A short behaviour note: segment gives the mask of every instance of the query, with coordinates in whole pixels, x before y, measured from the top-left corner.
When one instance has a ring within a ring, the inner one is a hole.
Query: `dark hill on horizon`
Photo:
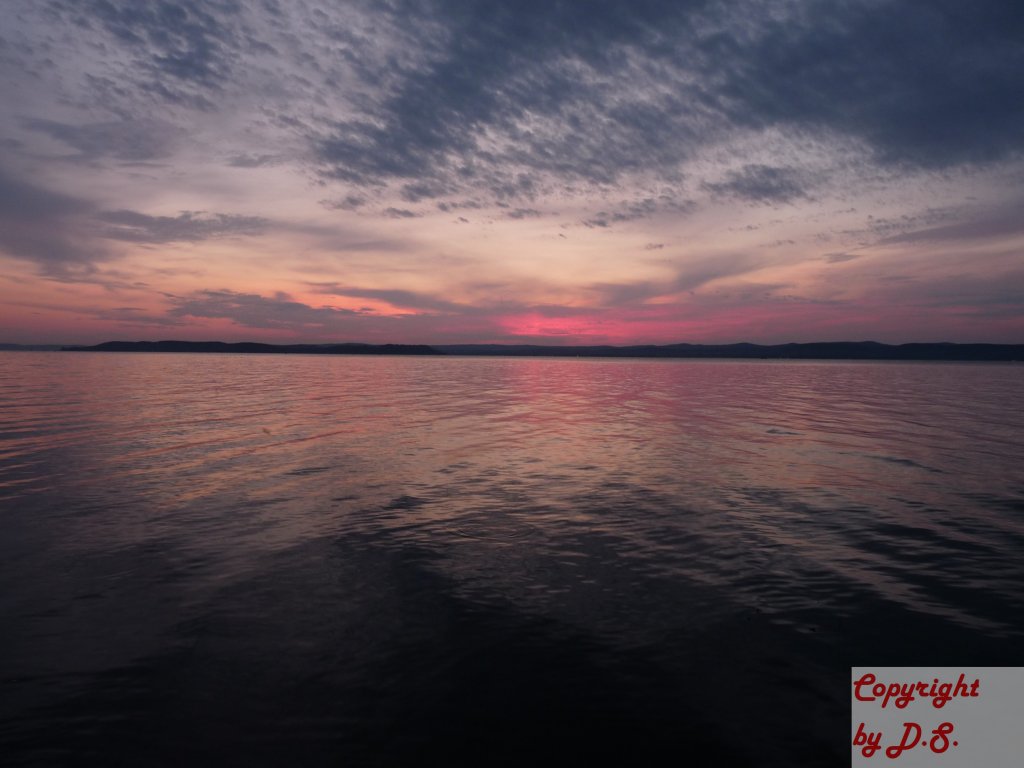
[[[618,346],[605,345],[587,346],[561,346],[482,344],[431,345],[341,343],[337,344],[269,344],[250,342],[233,343],[210,341],[144,341],[134,342],[114,341],[92,346],[64,346],[61,351],[232,353],[265,354],[334,354],[497,356],[646,358],[799,359],[978,361],[1024,361],[1024,344],[986,344],[916,343],[889,345],[876,342],[828,342],[761,345],[746,343],[719,345],[686,344]]]
[[[58,351],[62,349],[62,345],[44,344],[27,344],[5,343],[0,343],[0,351]]]
[[[381,345],[354,343],[326,344],[285,344],[281,345],[250,342],[231,343],[215,341],[169,341],[146,341],[132,342],[114,341],[92,346],[64,346],[61,351],[114,352],[168,352],[213,353],[282,354],[336,354],[435,355],[444,354],[426,345],[385,344]]]

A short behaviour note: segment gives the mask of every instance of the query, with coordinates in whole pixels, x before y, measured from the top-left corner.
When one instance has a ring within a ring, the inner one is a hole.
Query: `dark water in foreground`
[[[602,763],[683,764],[698,751],[717,750],[722,765],[848,765],[849,667],[856,664],[1018,665],[1024,630],[1024,367],[1006,365],[306,357],[0,353],[0,763],[7,765],[529,765]]]

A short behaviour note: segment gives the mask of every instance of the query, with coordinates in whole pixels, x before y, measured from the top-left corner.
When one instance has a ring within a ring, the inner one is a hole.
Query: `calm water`
[[[589,760],[654,766],[665,748],[679,765],[696,749],[720,751],[722,765],[846,765],[849,759],[849,667],[856,664],[1020,665],[1024,618],[1024,367],[1014,365],[0,353],[0,762],[6,765],[415,765],[548,765]]]

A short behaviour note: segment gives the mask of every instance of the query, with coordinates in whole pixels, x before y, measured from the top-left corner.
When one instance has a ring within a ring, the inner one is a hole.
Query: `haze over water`
[[[847,762],[851,665],[1013,665],[1024,640],[1024,379],[1018,365],[296,356],[0,353],[0,751],[5,764],[260,765],[558,764],[596,759],[650,766],[665,749],[682,760],[696,748],[720,750],[722,765],[841,765]]]

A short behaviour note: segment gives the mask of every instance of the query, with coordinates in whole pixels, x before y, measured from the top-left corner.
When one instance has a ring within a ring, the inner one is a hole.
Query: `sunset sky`
[[[1024,342],[1024,8],[1020,0],[772,0],[728,2],[705,0],[390,0],[386,2],[279,0],[4,0],[0,56],[0,342],[92,343],[113,339],[212,339],[266,341],[633,343],[704,343],[850,340]]]

